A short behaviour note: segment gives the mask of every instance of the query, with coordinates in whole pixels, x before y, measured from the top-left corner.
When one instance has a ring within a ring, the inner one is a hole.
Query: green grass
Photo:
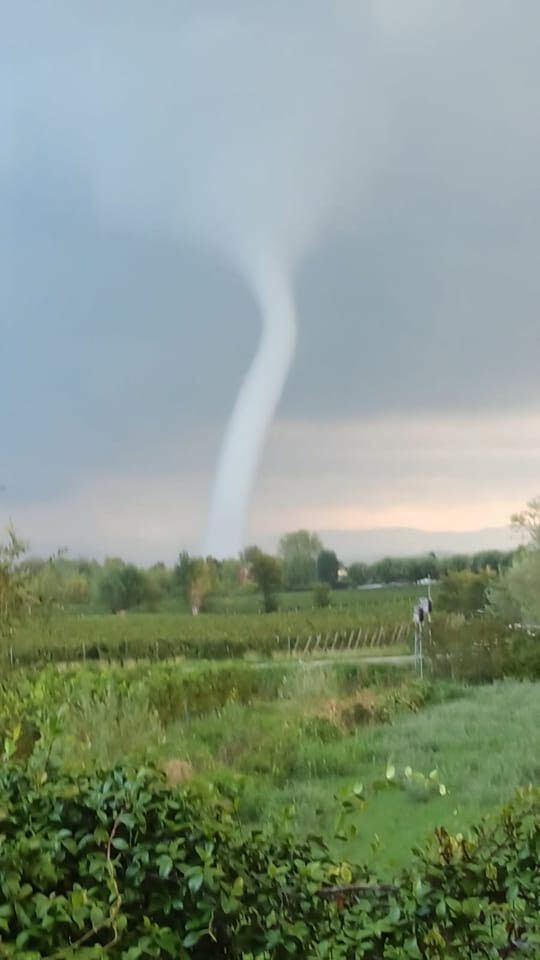
[[[330,834],[336,809],[335,792],[360,781],[367,785],[384,776],[388,760],[393,762],[399,772],[408,766],[427,775],[436,768],[449,794],[426,797],[413,790],[386,789],[372,798],[358,820],[359,837],[347,851],[348,857],[374,861],[389,873],[406,860],[411,848],[425,839],[434,826],[445,825],[455,830],[463,829],[512,795],[517,786],[540,781],[540,701],[536,684],[510,682],[468,690],[463,698],[426,708],[414,715],[400,714],[392,725],[363,726],[351,734],[342,734],[327,724],[310,723],[300,711],[301,699],[250,707],[228,706],[218,714],[168,729],[163,746],[166,753],[189,761],[196,770],[209,777],[225,772],[243,778],[243,814],[250,819],[264,817],[271,808],[294,802],[299,829]],[[381,840],[374,855],[371,845],[377,837]]]
[[[434,826],[443,824],[455,831],[463,829],[508,798],[520,784],[540,783],[540,702],[538,683],[507,681],[483,687],[466,687],[444,682],[420,683],[406,669],[363,665],[360,659],[316,666],[292,661],[252,665],[240,662],[136,665],[132,668],[85,666],[10,672],[0,688],[0,735],[9,737],[19,721],[22,725],[21,760],[31,751],[36,728],[54,736],[53,759],[70,770],[106,768],[127,758],[136,763],[181,761],[196,779],[235,783],[240,791],[240,817],[251,823],[266,819],[269,813],[294,803],[298,830],[331,836],[338,807],[336,794],[361,782],[366,786],[367,808],[357,817],[358,837],[338,855],[371,862],[389,875],[408,858],[411,847],[424,841]],[[388,762],[395,766],[399,780],[407,766],[427,776],[434,768],[449,791],[444,797],[408,782],[406,786],[374,792],[373,783],[384,778]]]

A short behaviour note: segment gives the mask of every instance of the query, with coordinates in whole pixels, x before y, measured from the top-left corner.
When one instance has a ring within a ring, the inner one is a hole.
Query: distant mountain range
[[[433,552],[440,556],[462,553],[473,553],[487,549],[496,549],[507,550],[515,548],[518,544],[518,539],[509,527],[495,527],[469,531],[451,532],[447,531],[435,532],[411,528],[379,528],[364,530],[324,530],[318,532],[326,548],[335,550],[341,560],[345,563],[360,561],[372,562],[384,556],[405,557],[415,556]],[[275,549],[274,543],[266,547]]]

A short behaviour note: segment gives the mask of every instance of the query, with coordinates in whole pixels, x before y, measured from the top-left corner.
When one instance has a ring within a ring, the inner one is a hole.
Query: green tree
[[[165,599],[171,592],[173,583],[173,575],[163,562],[158,562],[144,572],[145,580],[145,593],[146,591],[145,605],[152,610],[157,610]]]
[[[325,549],[320,552],[317,559],[317,575],[320,582],[333,588],[337,585],[338,577],[338,573],[340,565],[335,551]]]
[[[201,611],[206,596],[216,588],[218,573],[218,563],[212,558],[192,557],[185,551],[180,554],[173,572],[173,579],[176,586],[183,595],[190,607],[193,615],[197,615]]]
[[[511,566],[515,551],[485,550],[474,554],[471,559],[471,569],[476,572],[487,569],[495,570],[506,569]]]
[[[441,564],[443,572],[448,573],[452,571],[464,571],[470,569],[471,563],[471,558],[465,554],[455,554],[445,559]]]
[[[540,549],[540,497],[536,497],[527,503],[526,508],[522,511],[511,516],[511,524],[515,530],[523,532],[527,536],[530,547]]]
[[[372,565],[371,574],[374,583],[390,583],[398,581],[402,581],[406,579],[402,560],[390,557],[385,557]]]
[[[451,571],[442,579],[437,600],[437,606],[443,611],[468,615],[478,612],[485,607],[487,599],[487,592],[495,577],[494,573],[490,571],[484,571],[476,573],[472,571],[466,570],[464,571]]]
[[[12,636],[16,628],[30,612],[32,606],[36,601],[31,589],[29,574],[19,562],[27,548],[27,544],[20,540],[12,527],[7,530],[7,538],[0,546],[0,639],[5,640]]]
[[[251,559],[250,563],[251,573],[263,597],[264,608],[265,612],[271,612],[277,609],[277,592],[282,583],[282,568],[278,559],[259,550],[251,552]]]
[[[238,591],[241,583],[241,578],[242,564],[240,560],[231,558],[221,561],[219,567],[219,576],[218,583],[219,587],[224,594],[229,594]]]
[[[370,568],[368,564],[364,562],[354,562],[348,566],[348,577],[353,586],[359,586],[367,584],[370,580]]]
[[[519,614],[518,619],[527,624],[540,625],[540,549],[532,549],[519,555],[512,566],[507,572],[505,578],[506,587],[514,607]]]
[[[286,588],[292,590],[309,588],[316,581],[317,571],[317,558],[323,548],[322,542],[317,534],[303,529],[295,532],[287,533],[279,541],[279,554],[283,561],[283,575]]]
[[[188,597],[193,615],[198,615],[202,608],[206,596],[215,588],[216,578],[216,569],[212,560],[206,560],[203,558],[191,558],[191,565],[190,576],[188,586]]]
[[[503,572],[489,594],[490,609],[497,615],[504,618],[508,622],[519,622],[536,625],[540,623],[540,496],[529,502],[525,510],[512,516],[511,521],[514,527],[527,535],[528,543],[514,554],[512,565]]]
[[[331,595],[329,586],[326,582],[321,582],[316,584],[313,592],[314,606],[320,609],[329,607],[331,602]]]
[[[105,565],[98,584],[99,599],[111,612],[116,613],[122,610],[127,610],[142,605],[148,598],[148,592],[145,573],[132,564],[125,564],[114,561]]]
[[[178,591],[183,595],[187,595],[192,570],[190,554],[186,551],[182,551],[179,555],[178,560],[173,569],[173,582]]]

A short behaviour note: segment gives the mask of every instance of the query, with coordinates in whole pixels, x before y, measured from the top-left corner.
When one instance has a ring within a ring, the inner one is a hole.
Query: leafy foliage
[[[28,572],[18,565],[19,558],[26,552],[26,546],[17,536],[13,529],[9,527],[6,543],[0,543],[0,639],[11,638],[17,625],[25,619],[35,599],[30,587]]]
[[[452,613],[462,613],[466,615],[477,613],[483,609],[486,602],[486,593],[495,576],[493,572],[487,570],[476,572],[466,570],[464,571],[452,571],[446,574],[441,583],[438,595],[438,606],[441,610]]]
[[[322,550],[317,559],[317,572],[318,578],[321,583],[326,584],[331,587],[335,587],[338,580],[339,562],[336,553],[330,550]]]
[[[490,682],[507,677],[536,680],[540,678],[540,637],[529,631],[509,628],[506,624],[488,617],[474,619],[466,623],[438,622],[433,626],[431,643],[426,648],[433,676],[476,682]]]
[[[530,548],[519,553],[515,558],[511,567],[489,592],[490,607],[501,616],[505,616],[508,621],[540,625],[540,548]]]
[[[511,516],[511,522],[514,528],[519,531],[526,534],[529,544],[534,548],[540,548],[540,497],[537,497],[528,502],[524,510]]]
[[[316,533],[312,533],[306,530],[301,530],[286,534],[280,539],[279,548],[279,554],[283,561],[285,587],[291,590],[296,590],[309,587],[315,581],[317,573],[317,558],[322,550],[322,542]]]
[[[282,582],[282,571],[280,562],[272,556],[254,548],[252,551],[250,565],[252,575],[263,597],[264,609],[267,614],[277,610],[277,599],[276,594],[278,589]]]
[[[539,873],[540,801],[537,792],[527,790],[492,823],[483,824],[465,838],[438,831],[432,845],[390,886],[374,885],[365,871],[332,860],[320,839],[297,842],[283,818],[261,830],[247,830],[238,823],[235,797],[210,788],[171,790],[154,770],[117,768],[100,776],[56,777],[40,762],[24,767],[6,761],[0,772],[3,841],[0,850],[0,953],[23,960],[113,957],[122,960],[146,957],[207,958],[272,958],[301,957],[340,960],[392,958],[472,958],[508,956],[517,941],[533,946],[540,941],[540,877]],[[353,795],[345,804],[354,818],[362,802]]]
[[[331,602],[331,596],[329,588],[326,583],[321,582],[316,585],[313,592],[314,596],[314,603],[316,608],[323,609],[329,607]]]
[[[146,579],[142,572],[133,564],[124,564],[120,561],[113,561],[105,566],[99,582],[99,593],[104,606],[114,613],[123,610],[127,610],[142,605],[145,601],[147,596],[146,589]]]

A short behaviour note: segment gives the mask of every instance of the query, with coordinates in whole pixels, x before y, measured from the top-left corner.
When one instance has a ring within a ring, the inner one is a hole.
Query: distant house
[[[338,582],[342,582],[348,578],[348,572],[347,568],[342,565],[341,564],[338,568],[337,575]]]

